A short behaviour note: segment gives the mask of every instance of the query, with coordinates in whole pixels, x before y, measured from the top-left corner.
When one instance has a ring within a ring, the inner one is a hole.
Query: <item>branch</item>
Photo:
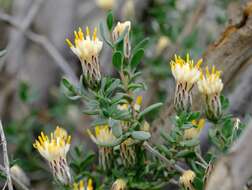
[[[8,188],[9,190],[13,190],[12,182],[11,177],[9,165],[9,161],[7,147],[6,139],[5,137],[3,128],[1,120],[0,121],[0,135],[2,143],[3,154],[4,166],[7,179],[8,184]]]
[[[31,31],[32,30],[26,30],[25,32],[24,30],[24,35],[29,39],[34,42],[42,46],[47,52],[55,61],[55,62],[59,67],[70,79],[74,84],[78,84],[78,80],[74,72],[67,62],[62,56],[57,49],[47,38],[42,35],[40,35]],[[1,20],[11,25],[19,30],[22,30],[23,27],[22,26],[16,19],[11,16],[0,12],[0,20]]]
[[[206,190],[233,190],[242,189],[246,184],[248,180],[252,175],[252,151],[251,147],[252,143],[251,144],[252,134],[252,121],[250,123],[236,143],[232,147],[229,153],[221,158],[214,167],[214,168],[207,182],[206,186]]]
[[[29,190],[28,186],[27,188],[26,186],[27,185],[25,185],[15,176],[10,173],[11,177],[19,187],[23,190]],[[0,170],[5,173],[6,173],[6,172],[5,168],[1,165],[0,166]]]
[[[160,153],[156,150],[153,148],[152,147],[149,143],[145,141],[143,144],[143,146],[144,148],[155,156],[157,157],[168,165],[168,167],[172,167],[178,171],[178,172],[183,173],[185,170],[178,165],[173,163]]]

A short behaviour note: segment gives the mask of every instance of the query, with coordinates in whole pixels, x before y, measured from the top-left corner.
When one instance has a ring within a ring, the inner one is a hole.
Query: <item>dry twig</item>
[[[7,147],[6,139],[4,134],[3,125],[2,127],[2,123],[0,120],[0,135],[2,143],[3,155],[4,166],[7,179],[8,187],[9,190],[13,190],[12,182],[11,177],[9,165],[9,161]]]
[[[26,30],[25,32],[24,30],[24,35],[29,39],[34,42],[42,46],[47,52],[55,61],[55,62],[59,67],[70,79],[74,84],[77,84],[78,80],[74,72],[67,62],[62,56],[54,45],[44,36],[31,31],[32,30]],[[11,16],[4,13],[0,13],[0,20],[1,20],[13,26],[19,30],[22,30],[23,28],[21,24]]]

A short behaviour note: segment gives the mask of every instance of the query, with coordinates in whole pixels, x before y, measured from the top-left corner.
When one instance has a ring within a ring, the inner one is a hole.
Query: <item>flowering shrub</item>
[[[145,51],[145,46],[148,40],[144,39],[133,47],[131,43],[131,25],[130,21],[114,23],[113,15],[110,11],[107,16],[107,22],[106,26],[102,23],[99,28],[102,39],[98,39],[96,27],[92,36],[87,26],[85,36],[81,28],[74,32],[74,44],[68,39],[66,40],[70,48],[79,59],[83,70],[78,86],[73,85],[67,78],[62,78],[62,84],[65,95],[72,100],[82,100],[85,104],[85,114],[94,116],[94,120],[87,132],[91,140],[98,146],[98,161],[99,165],[92,168],[88,166],[97,162],[92,154],[86,156],[78,147],[74,148],[77,156],[67,159],[67,154],[70,148],[71,138],[64,129],[58,127],[48,136],[42,132],[33,145],[48,162],[58,188],[79,190],[104,189],[120,190],[129,189],[162,189],[168,184],[178,185],[181,189],[200,190],[204,188],[216,159],[222,154],[226,152],[232,143],[239,135],[244,127],[238,120],[226,114],[225,110],[228,106],[228,100],[221,93],[223,86],[221,78],[221,71],[216,70],[214,65],[210,72],[207,66],[204,72],[201,66],[204,60],[200,59],[195,65],[188,53],[185,58],[176,55],[170,64],[172,73],[176,81],[176,88],[174,98],[174,107],[177,113],[171,118],[174,125],[170,133],[161,132],[160,136],[164,141],[153,145],[149,142],[152,134],[151,125],[146,120],[146,115],[152,111],[156,111],[163,103],[156,103],[143,109],[142,102],[143,97],[139,96],[139,92],[146,89],[146,84],[137,80],[141,73],[138,68]],[[112,63],[118,74],[118,78],[103,75],[100,70],[99,54],[105,44],[112,48]],[[202,94],[203,110],[199,112],[192,111],[193,99],[193,90],[198,90]],[[200,145],[200,133],[207,131],[210,141],[214,145],[203,154]]]

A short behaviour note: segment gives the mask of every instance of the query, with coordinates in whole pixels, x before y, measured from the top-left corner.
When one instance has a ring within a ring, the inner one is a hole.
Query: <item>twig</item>
[[[11,177],[19,187],[23,190],[29,190],[28,186],[27,188],[26,186],[27,185],[25,185],[15,176],[10,173]],[[5,174],[6,172],[5,168],[1,165],[0,166],[0,170],[4,172]]]
[[[28,29],[35,17],[41,5],[44,0],[34,0],[34,2],[29,10],[29,11],[24,19],[22,23],[22,29],[21,31],[23,32]]]
[[[153,148],[152,147],[146,140],[143,144],[144,148],[154,155],[155,156],[159,158],[161,160],[165,162],[168,166],[172,167],[178,171],[178,172],[183,173],[185,170],[183,168],[176,164],[174,164],[164,156],[156,150]]]
[[[76,85],[78,82],[78,80],[74,72],[67,62],[62,56],[57,49],[45,36],[35,33],[30,30],[26,30],[24,33],[25,36],[32,41],[42,46],[55,61],[55,62],[68,77],[70,77],[70,80]],[[16,19],[9,15],[0,12],[0,20],[1,20],[13,26],[19,30],[22,30],[22,26]]]
[[[0,121],[0,134],[2,143],[3,155],[4,164],[6,176],[7,177],[8,187],[9,190],[13,190],[12,182],[11,177],[9,165],[9,161],[7,147],[6,139],[4,133],[4,132],[1,120]]]

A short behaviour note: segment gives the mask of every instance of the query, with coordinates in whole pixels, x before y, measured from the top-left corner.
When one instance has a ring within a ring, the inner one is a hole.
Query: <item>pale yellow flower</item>
[[[88,133],[91,138],[95,143],[99,145],[106,144],[110,144],[115,141],[116,141],[116,137],[113,135],[112,131],[108,125],[100,125],[95,127],[95,136],[92,134],[90,130],[88,130]]]
[[[208,67],[206,67],[206,73],[205,75],[202,73],[200,78],[198,82],[198,87],[199,91],[203,94],[210,95],[220,94],[223,88],[223,84],[221,78],[220,79],[221,71],[215,69],[215,66],[213,66],[210,73]]]
[[[185,171],[179,179],[180,183],[181,184],[187,189],[192,190],[194,189],[192,185],[193,182],[196,176],[196,175],[192,170],[188,170],[186,171]]]
[[[175,55],[175,59],[171,61],[170,66],[171,64],[171,70],[174,77],[176,81],[176,87],[174,101],[175,110],[179,113],[184,111],[188,113],[191,109],[192,103],[192,89],[194,85],[199,79],[201,73],[200,68],[201,63],[202,65],[202,59],[200,59],[194,66],[194,61],[190,59],[189,55],[188,53],[185,60],[180,57]]]
[[[200,65],[201,65],[203,61],[201,58],[194,66],[194,61],[190,59],[190,57],[188,53],[185,60],[179,56],[176,56],[175,54],[175,59],[171,61],[171,67],[172,73],[177,83],[185,83],[187,84],[186,89],[191,89],[194,84],[199,80],[201,74],[200,69]]]
[[[103,46],[103,42],[98,39],[97,34],[97,29],[95,28],[92,36],[90,35],[90,31],[88,27],[86,27],[86,35],[85,37],[83,32],[81,28],[79,28],[78,32],[74,31],[75,38],[74,41],[74,46],[72,43],[69,39],[65,39],[73,53],[80,59],[84,76],[85,81],[91,89],[96,89],[99,85],[101,78],[99,59],[99,55],[101,51]]]
[[[68,184],[71,180],[70,170],[66,160],[67,154],[70,148],[71,137],[67,133],[63,128],[57,127],[54,132],[50,134],[50,138],[42,132],[40,136],[38,136],[38,138],[33,145],[46,160],[48,160],[50,166],[56,179],[65,184]]]
[[[103,42],[99,40],[99,39],[97,36],[97,28],[95,28],[92,36],[91,37],[89,27],[86,27],[86,36],[84,36],[84,33],[83,33],[81,28],[79,28],[78,32],[76,31],[74,31],[75,38],[74,41],[74,46],[72,43],[69,39],[66,39],[66,41],[73,52],[78,56],[81,61],[85,59],[88,63],[89,62],[94,58],[91,57],[96,57],[99,55],[103,45]]]
[[[198,82],[198,88],[201,93],[202,93],[203,97],[206,115],[208,119],[215,122],[221,117],[222,113],[222,108],[220,99],[220,95],[223,88],[223,84],[221,78],[220,79],[221,71],[216,70],[214,66],[213,66],[210,72],[207,66],[205,75],[202,73],[200,78]]]

